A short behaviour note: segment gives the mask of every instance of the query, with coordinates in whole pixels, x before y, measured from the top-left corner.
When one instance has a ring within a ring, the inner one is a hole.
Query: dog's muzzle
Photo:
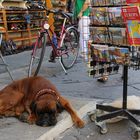
[[[55,115],[45,114],[44,115],[40,115],[37,121],[36,122],[37,125],[40,126],[45,126],[43,127],[49,126],[53,126],[57,123],[57,119],[56,119]]]

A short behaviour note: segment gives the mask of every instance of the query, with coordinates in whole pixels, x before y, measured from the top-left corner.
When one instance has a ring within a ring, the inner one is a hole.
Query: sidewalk
[[[72,127],[73,123],[72,124],[71,118],[68,113],[64,111],[63,113],[59,115],[57,125],[52,127],[41,127],[34,125],[29,125],[25,123],[23,123],[14,118],[6,118],[0,119],[0,135],[2,139],[3,140],[10,140],[8,139],[15,140],[34,140],[38,139],[39,140],[43,140],[47,139],[48,140],[52,140],[67,129],[71,127]],[[4,58],[9,65],[14,80],[16,80],[27,76],[29,60],[30,58],[30,51],[28,51],[20,54],[8,56],[4,57]],[[83,118],[86,116],[87,112],[91,111],[95,108],[96,100],[92,99],[88,99],[76,97],[73,97],[68,95],[64,95],[70,102],[81,118]],[[61,75],[69,77],[70,75],[71,74],[65,75],[59,64],[60,63],[52,64],[46,64],[44,61],[43,66],[43,67],[40,74],[41,75],[50,79],[55,85],[57,74],[60,76]],[[5,67],[0,67],[0,80],[0,88],[2,88],[8,84],[12,82],[7,72],[5,74]]]
[[[105,135],[101,135],[98,130],[97,126],[95,126],[94,122],[90,122],[87,116],[87,112],[91,110],[95,110],[95,105],[99,100],[103,100],[104,102],[108,102],[120,97],[122,97],[122,90],[121,69],[120,73],[109,77],[109,80],[105,84],[96,82],[98,81],[93,78],[88,76],[86,64],[80,59],[78,59],[77,63],[72,69],[68,70],[68,75],[65,75],[59,63],[53,64],[44,62],[40,72],[40,76],[41,75],[47,78],[53,82],[56,86],[62,95],[68,98],[71,102],[73,106],[80,114],[80,116],[84,118],[87,123],[83,129],[78,129],[74,127],[68,118],[68,116],[65,112],[59,116],[59,121],[56,126],[51,128],[45,127],[45,128],[34,125],[30,125],[20,122],[14,118],[10,118],[0,119],[0,135],[3,140],[36,140],[37,138],[41,140],[48,140],[54,138],[50,136],[56,136],[55,140],[104,140],[132,140],[131,133],[129,127],[129,121],[123,121],[113,124],[107,125],[109,132]],[[16,55],[4,57],[12,71],[13,76],[15,80],[22,78],[27,76],[27,73],[30,55],[30,51],[24,52]],[[129,71],[129,78],[128,95],[140,95],[140,76],[139,71],[133,71],[131,68]],[[12,81],[7,74],[0,70],[1,74],[0,75],[0,89],[6,85]],[[61,131],[57,128],[62,128]],[[81,108],[83,110],[80,112]],[[64,117],[66,119],[61,119]],[[70,127],[70,129],[66,129]],[[64,133],[61,132],[65,131]]]
[[[59,115],[57,124],[55,126],[49,127],[40,127],[35,125],[31,125],[24,123],[21,122],[14,118],[6,118],[0,119],[0,136],[1,136],[0,140],[38,140],[53,140],[54,138],[59,136],[59,134],[63,132],[69,128],[72,127],[73,123],[72,124],[71,118],[68,114],[68,113],[64,111],[64,112]],[[85,117],[85,113],[92,110],[94,108],[95,110],[95,101],[76,98],[67,97],[72,105],[75,109],[81,118]]]

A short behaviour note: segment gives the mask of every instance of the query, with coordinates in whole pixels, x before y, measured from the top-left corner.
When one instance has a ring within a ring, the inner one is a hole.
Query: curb
[[[37,140],[55,140],[53,139],[57,137],[58,135],[59,137],[59,134],[63,132],[67,129],[73,126],[73,123],[69,114],[68,117],[65,118],[59,122],[58,123],[57,125],[47,132],[40,136]],[[81,118],[84,118],[87,114],[87,113],[96,109],[96,101],[91,101],[85,105],[78,110],[77,113]]]

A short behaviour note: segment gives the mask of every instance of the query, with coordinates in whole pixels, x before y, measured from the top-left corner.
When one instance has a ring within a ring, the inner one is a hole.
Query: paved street
[[[73,69],[68,70],[68,75],[65,75],[59,63],[51,64],[44,62],[42,68],[39,74],[45,77],[46,77],[52,81],[56,86],[63,96],[66,96],[76,98],[81,98],[89,100],[94,99],[98,100],[99,99],[103,100],[105,102],[109,102],[117,98],[123,97],[122,96],[122,91],[123,91],[122,87],[123,83],[122,84],[121,74],[122,70],[120,69],[119,73],[115,75],[110,76],[108,81],[105,83],[101,83],[97,82],[97,79],[88,76],[87,70],[88,70],[87,66],[85,62],[83,62],[81,58],[78,58],[77,64],[72,68]],[[82,129],[78,129],[74,127],[73,127],[67,130],[63,133],[58,136],[55,140],[124,140],[124,139],[128,140],[132,140],[130,126],[128,121],[126,120],[113,124],[107,124],[108,132],[107,134],[103,135],[100,134],[98,129],[97,126],[95,126],[94,122],[91,122],[86,115],[85,119],[87,122],[86,126]],[[27,67],[29,63],[30,54],[30,50],[16,55],[10,56],[6,56],[5,59],[9,65],[9,67],[12,71],[12,72],[14,79],[19,79],[23,77],[27,76]],[[140,95],[140,71],[134,71],[131,69],[129,69],[129,75],[128,94],[131,95]],[[0,78],[1,76],[0,87],[2,87],[11,82],[11,81],[7,73],[3,74],[4,70],[1,66],[1,71]],[[0,140],[4,140],[2,139],[0,138]]]

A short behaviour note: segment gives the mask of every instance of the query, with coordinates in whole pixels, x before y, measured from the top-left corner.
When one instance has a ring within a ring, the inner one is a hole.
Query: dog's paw
[[[85,125],[84,121],[83,121],[79,119],[78,119],[75,123],[78,128],[83,128]]]
[[[36,120],[34,117],[30,116],[28,116],[27,121],[29,124],[35,124]]]
[[[19,116],[19,120],[23,122],[26,122],[27,124],[28,114],[25,112],[23,113]]]

